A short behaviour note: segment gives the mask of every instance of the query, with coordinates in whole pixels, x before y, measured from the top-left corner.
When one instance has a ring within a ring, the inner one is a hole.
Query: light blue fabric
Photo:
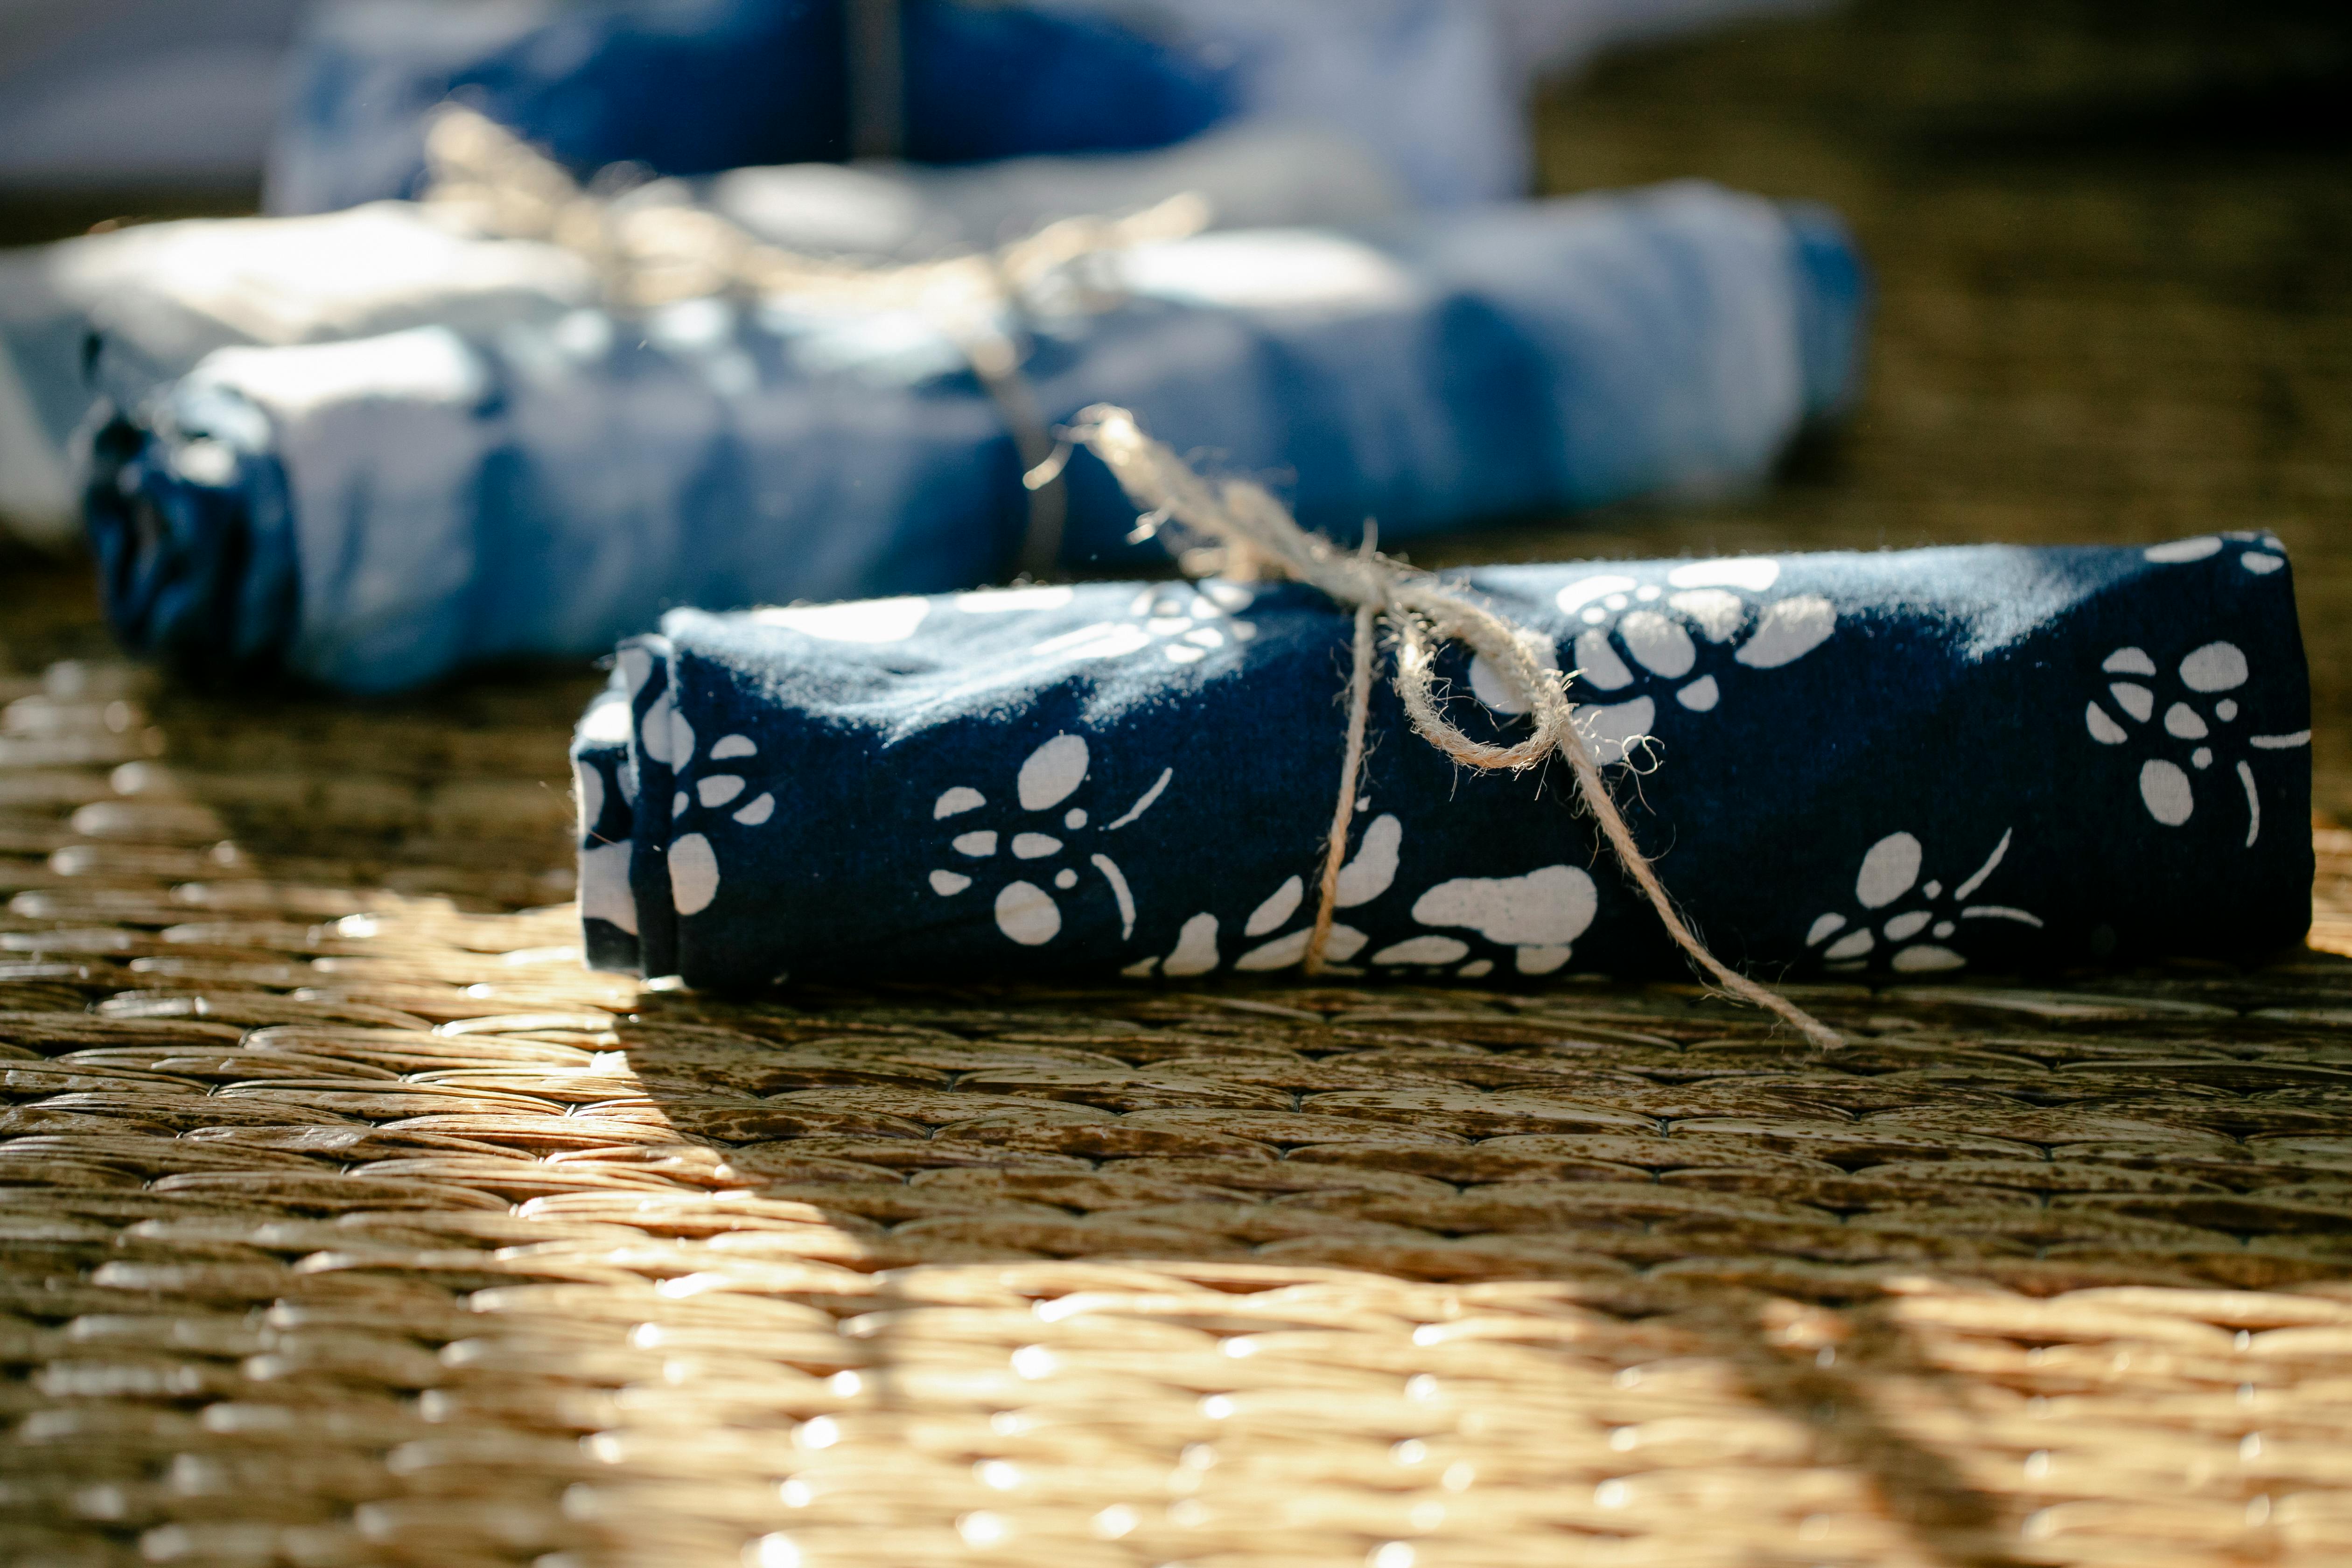
[[[201,219],[134,226],[0,255],[0,521],[43,540],[68,540],[79,523],[72,438],[97,400],[88,370],[91,333],[104,334],[117,383],[176,380],[213,350],[238,343],[293,343],[377,335],[425,323],[490,332],[593,302],[594,270],[580,255],[541,242],[481,237],[425,204],[386,201],[333,213],[296,217]],[[1349,137],[1300,126],[1236,125],[1157,152],[1024,158],[946,168],[885,161],[738,168],[705,181],[665,180],[635,188],[620,205],[627,212],[694,202],[772,243],[814,254],[902,263],[993,245],[1079,213],[1128,214],[1188,193],[1205,198],[1217,227],[1365,223],[1396,216],[1410,205],[1386,170]]]
[[[133,400],[103,440],[87,505],[117,626],[134,646],[212,667],[236,646],[258,663],[351,690],[394,690],[489,658],[595,653],[678,604],[712,607],[951,590],[1003,578],[1028,518],[1013,438],[955,348],[915,316],[812,316],[778,303],[746,310],[714,299],[625,322],[592,310],[471,335],[432,328],[349,342],[220,351],[160,395]],[[1049,422],[1103,400],[1129,405],[1177,449],[1276,482],[1307,524],[1349,539],[1371,517],[1391,544],[1502,515],[1756,482],[1803,422],[1834,413],[1851,387],[1863,290],[1858,262],[1833,219],[1692,184],[1477,213],[1371,232],[1243,230],[1102,258],[1112,309],[1034,321],[1027,379]],[[1083,455],[1070,465],[1067,563],[1132,560],[1131,512],[1101,467]],[[247,620],[257,576],[295,584],[285,625],[264,637]]]
[[[2309,698],[2287,563],[2274,537],[2233,532],[2141,549],[2017,547],[1489,568],[1461,574],[1484,601],[1546,639],[1635,836],[1717,954],[1769,977],[1881,979],[2189,956],[2249,957],[2296,944],[2310,919]],[[1310,588],[1216,583],[1085,584],[717,616],[684,609],[621,649],[612,686],[586,712],[575,742],[582,908],[593,961],[709,987],[755,988],[772,982],[1173,979],[1294,970],[1307,949],[1343,753],[1352,616]],[[1366,976],[1526,984],[1567,973],[1687,973],[1653,911],[1618,872],[1560,764],[1525,773],[1466,771],[1414,733],[1385,679],[1379,685],[1328,956]],[[1448,716],[1475,740],[1504,744],[1527,733],[1512,693],[1454,647],[1438,657]]]
[[[1505,64],[1489,12],[1456,0],[901,0],[903,154],[919,162],[957,163],[1030,154],[1155,148],[1242,121],[1313,124],[1355,136],[1425,202],[1459,204],[1517,195],[1528,166],[1516,74]],[[843,0],[341,0],[320,10],[294,54],[287,107],[272,152],[266,195],[273,213],[310,213],[415,194],[423,175],[423,121],[433,106],[453,96],[481,109],[583,174],[623,161],[668,175],[848,155],[851,77]]]

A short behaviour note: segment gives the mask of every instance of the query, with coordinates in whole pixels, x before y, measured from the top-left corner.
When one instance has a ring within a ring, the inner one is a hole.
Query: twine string
[[[807,254],[761,239],[721,213],[678,202],[633,201],[582,186],[566,170],[488,116],[452,103],[437,110],[426,132],[427,204],[460,226],[494,236],[552,243],[581,256],[595,272],[605,299],[625,309],[645,309],[717,295],[782,296],[811,310],[910,311],[933,324],[963,355],[1012,435],[1024,473],[1036,476],[1051,459],[1055,443],[1023,365],[1026,355],[1018,321],[1049,290],[1058,309],[1103,310],[1125,297],[1083,264],[1118,251],[1189,237],[1209,226],[1213,210],[1198,193],[1181,193],[1135,213],[1064,217],[997,248],[910,263],[870,263]],[[1067,500],[1055,469],[1024,487],[1028,520],[1013,570],[1036,577],[1057,568]]]
[[[1358,605],[1355,614],[1348,721],[1342,769],[1331,827],[1328,837],[1316,918],[1302,963],[1303,973],[1311,977],[1322,974],[1327,969],[1326,952],[1334,924],[1339,878],[1346,858],[1360,780],[1372,680],[1377,606],[1370,602]]]
[[[1377,621],[1385,621],[1396,637],[1394,686],[1415,732],[1461,766],[1522,773],[1558,754],[1569,761],[1581,802],[1674,942],[1725,992],[1780,1016],[1820,1047],[1839,1047],[1843,1037],[1785,997],[1722,963],[1684,921],[1613,799],[1566,692],[1567,675],[1546,668],[1548,639],[1517,625],[1465,592],[1367,549],[1352,553],[1302,528],[1263,485],[1235,478],[1213,486],[1142,429],[1127,409],[1098,404],[1082,412],[1066,435],[1106,463],[1133,504],[1204,542],[1206,548],[1181,555],[1188,570],[1213,565],[1242,578],[1297,580],[1356,610],[1349,734],[1338,809],[1325,858],[1318,910],[1308,949],[1308,973],[1323,971],[1360,766]],[[1524,704],[1533,729],[1526,738],[1507,745],[1475,740],[1446,717],[1436,689],[1435,655],[1452,641],[1465,644]]]

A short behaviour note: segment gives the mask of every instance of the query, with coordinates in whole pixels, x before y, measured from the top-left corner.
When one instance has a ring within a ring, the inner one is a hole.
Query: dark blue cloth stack
[[[2285,557],[2269,535],[2231,533],[2144,548],[2000,548],[1481,569],[1460,578],[1521,625],[1548,636],[1640,841],[1715,952],[1762,977],[1895,976],[2263,952],[2299,941],[2309,917],[2309,692]],[[1035,587],[721,616],[682,610],[622,647],[613,684],[586,712],[575,742],[583,913],[593,963],[725,989],[795,981],[1153,977],[1281,972],[1303,956],[1339,782],[1352,617],[1308,588],[1209,583]],[[1678,973],[1656,919],[1614,868],[1563,773],[1468,775],[1413,734],[1383,683],[1328,955],[1354,973],[1505,982],[1576,972]],[[1454,650],[1440,668],[1473,735],[1513,732],[1506,689]]]
[[[950,334],[914,312],[820,310],[779,298],[754,304],[705,298],[632,319],[593,309],[523,314],[499,329],[428,327],[352,341],[220,350],[165,388],[122,387],[85,497],[114,621],[131,646],[216,672],[229,660],[352,690],[394,690],[491,658],[594,655],[678,604],[711,608],[958,589],[1005,578],[1031,521],[1015,434]],[[1025,379],[1048,426],[1099,401],[1129,405],[1174,447],[1276,483],[1307,524],[1349,538],[1371,516],[1391,543],[1510,514],[1756,482],[1801,426],[1836,412],[1850,395],[1864,306],[1860,263],[1833,217],[1689,184],[1402,221],[1380,230],[1236,230],[1093,258],[1078,275],[1100,307],[1008,312],[1003,326],[1029,344]],[[1137,560],[1132,510],[1091,457],[1070,465],[1065,562]]]
[[[546,8],[351,5],[327,11],[297,54],[296,85],[276,153],[271,205],[279,212],[318,211],[417,192],[424,171],[419,127],[430,109],[454,95],[515,130],[582,174],[625,162],[667,175],[847,156],[849,42],[844,0],[673,0],[667,4],[575,5]],[[908,7],[910,155],[929,162],[960,162],[1045,153],[1160,146],[1208,128],[1228,110],[1217,73],[1100,19],[1030,9],[920,1]]]

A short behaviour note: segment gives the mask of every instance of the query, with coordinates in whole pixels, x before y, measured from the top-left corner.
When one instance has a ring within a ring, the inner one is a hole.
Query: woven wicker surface
[[[1786,484],[1753,504],[1626,514],[1605,531],[1533,527],[1449,552],[1449,558],[1525,559],[2008,542],[2129,543],[2221,529],[2274,529],[2293,551],[2315,677],[2321,802],[2336,818],[2352,822],[2352,138],[2339,104],[2352,94],[2352,13],[2326,0],[1869,0],[1820,22],[1742,27],[1731,37],[1624,60],[1548,105],[1540,153],[1547,184],[1560,190],[1703,174],[1741,188],[1834,204],[1854,224],[1880,289],[1866,388],[1856,419],[1835,445],[1803,454]]]
[[[1986,982],[1804,995],[1856,1042],[1824,1057],[1687,989],[796,993],[732,1005],[583,973],[572,948],[562,743],[593,674],[509,672],[393,705],[175,691],[108,661],[82,574],[0,559],[0,1562],[352,1568],[1024,1564],[2200,1564],[2341,1563],[2352,1549],[2352,834],[2323,826],[2315,947],[2256,973],[2189,965],[2029,992]],[[2351,809],[2352,547],[2342,530],[2352,289],[2337,268],[2346,199],[2303,154],[2241,145],[2178,166],[2099,152],[2022,157],[1967,129],[1972,114],[2097,98],[2101,71],[2162,92],[2237,58],[2173,19],[2118,52],[2076,47],[2095,12],[1984,4],[1869,9],[1625,65],[1548,115],[1556,184],[1697,172],[1843,204],[1875,255],[1885,296],[1872,388],[1853,433],[1769,500],[1487,536],[1458,557],[2008,539],[2130,538],[2263,524],[2290,538],[2316,667],[2321,802]],[[1935,48],[1963,12],[1974,52]]]
[[[0,1353],[13,1369],[0,1460],[0,1559],[46,1564],[579,1564],[1283,1563],[2323,1563],[2352,1545],[2352,962],[2307,952],[2255,975],[2190,968],[2038,993],[1983,985],[1805,994],[1856,1043],[1825,1057],[1688,989],[1580,986],[1509,995],[1416,989],[817,994],[726,1004],[583,972],[568,906],[499,912],[541,891],[564,806],[535,782],[562,730],[485,709],[567,697],[556,685],[488,685],[455,705],[462,721],[144,700],[131,671],[81,663],[19,682],[0,743]],[[235,847],[226,813],[302,820],[277,849]],[[466,869],[430,867],[478,833]]]

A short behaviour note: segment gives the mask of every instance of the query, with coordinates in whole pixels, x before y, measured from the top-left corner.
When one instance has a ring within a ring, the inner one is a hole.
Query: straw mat
[[[564,736],[595,677],[507,671],[396,705],[161,689],[105,658],[84,574],[5,557],[0,576],[0,1563],[62,1568],[163,1563],[216,1568],[930,1568],[934,1564],[1161,1565],[2318,1565],[2352,1560],[2352,834],[2323,826],[2314,945],[2255,972],[2191,965],[2059,982],[1803,992],[1854,1043],[1823,1056],[1691,989],[1573,984],[1507,994],[1409,989],[797,992],[730,1003],[584,973],[567,906]],[[2352,550],[2342,542],[2352,335],[2341,168],[2241,137],[2126,155],[2132,106],[2253,70],[2287,6],[2231,7],[2225,48],[2181,7],[1916,0],[1631,61],[1546,110],[1554,186],[1697,173],[1844,206],[1880,268],[1880,349],[1854,429],[1769,499],[1488,536],[1455,558],[2013,539],[2121,539],[2268,525],[2289,537],[2315,657],[2321,801],[2352,813]],[[2038,124],[2030,147],[1981,126]]]
[[[70,661],[14,681],[0,738],[0,1560],[21,1564],[556,1565],[1242,1564],[2179,1563],[2339,1560],[2352,1541],[2352,961],[2306,952],[2254,974],[2191,966],[2064,987],[1810,988],[1803,999],[1854,1039],[1826,1056],[1689,988],[1575,985],[1517,994],[1411,989],[799,992],[730,1004],[583,972],[551,858],[568,807],[542,780],[582,681],[517,677],[402,709],[143,696],[133,670]],[[2330,898],[2352,867],[2352,842],[2330,834]]]

